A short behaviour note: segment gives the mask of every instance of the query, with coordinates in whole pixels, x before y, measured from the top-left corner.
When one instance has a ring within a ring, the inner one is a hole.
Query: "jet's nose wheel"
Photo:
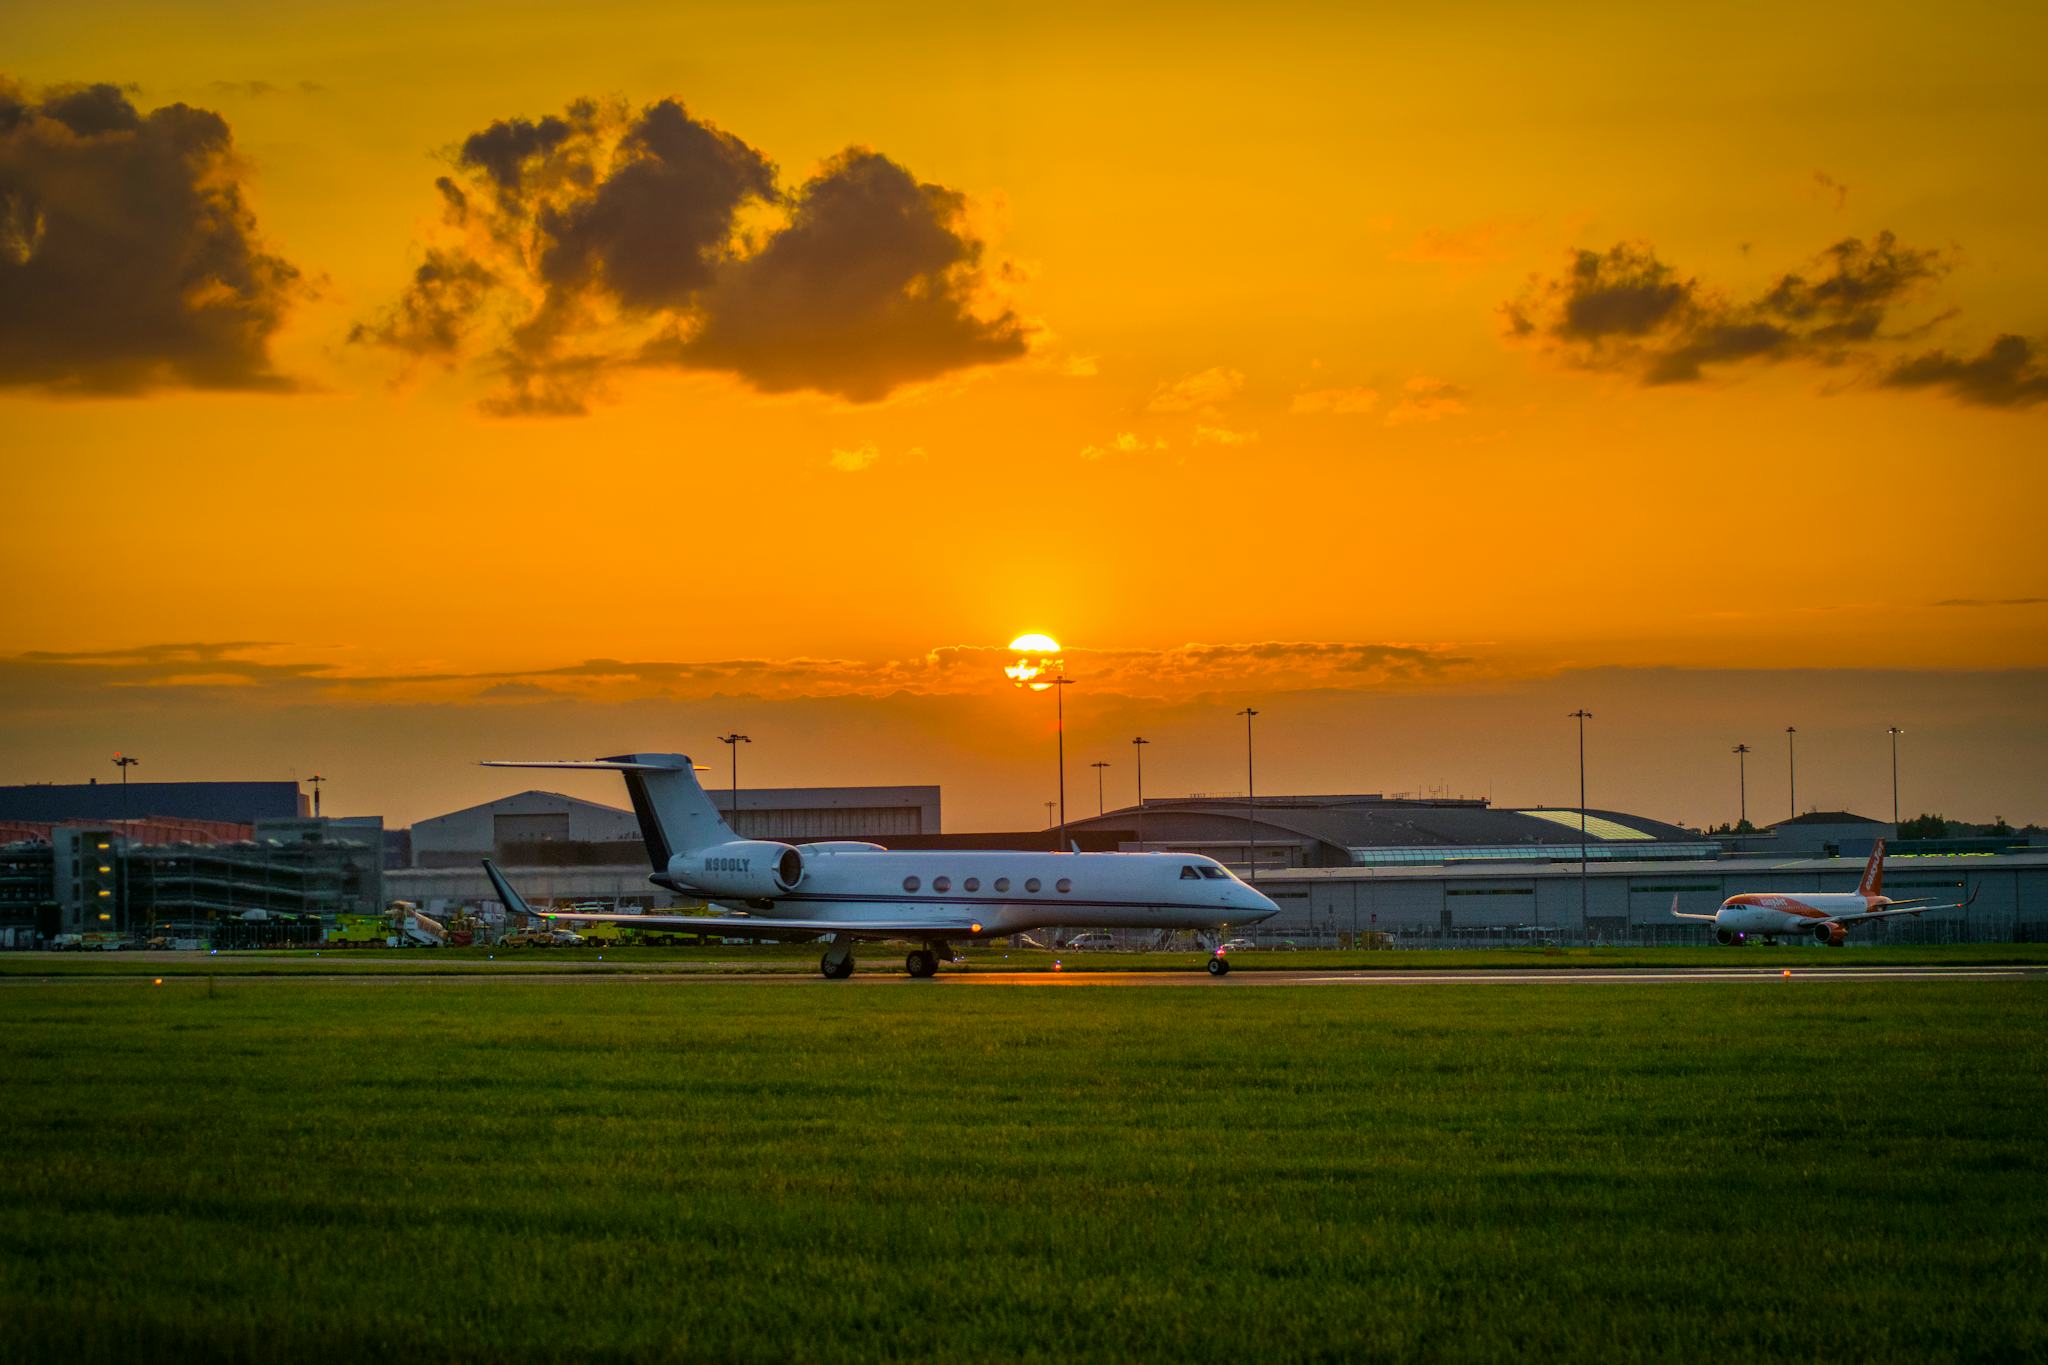
[[[906,958],[906,969],[912,978],[929,978],[935,976],[939,964],[938,955],[930,949],[918,949],[910,952]]]
[[[833,953],[828,952],[820,958],[820,974],[830,980],[842,980],[850,977],[854,970],[854,961],[850,953],[835,959]]]
[[[1225,957],[1212,954],[1208,960],[1206,969],[1211,976],[1220,978],[1228,974],[1230,970],[1229,963]]]

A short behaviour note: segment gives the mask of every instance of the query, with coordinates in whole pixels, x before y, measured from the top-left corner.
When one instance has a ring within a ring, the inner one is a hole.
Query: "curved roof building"
[[[1367,794],[1349,795],[1230,797],[1148,798],[1142,805],[1066,822],[1070,833],[1117,834],[1122,847],[1201,852],[1241,868],[1251,864],[1254,847],[1259,869],[1490,860],[1578,860],[1582,846],[1581,813],[1577,808],[1497,808],[1480,799],[1398,799]],[[1682,827],[1622,812],[1590,809],[1584,812],[1584,849],[1588,860],[1713,857],[1719,845]]]

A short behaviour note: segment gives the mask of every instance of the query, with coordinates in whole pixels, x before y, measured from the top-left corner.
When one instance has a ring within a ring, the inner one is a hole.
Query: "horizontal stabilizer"
[[[566,760],[482,760],[478,766],[533,769],[559,769],[631,772],[653,772],[687,770],[693,767],[688,756],[674,756],[675,761],[664,761],[665,756],[639,756],[633,759]]]

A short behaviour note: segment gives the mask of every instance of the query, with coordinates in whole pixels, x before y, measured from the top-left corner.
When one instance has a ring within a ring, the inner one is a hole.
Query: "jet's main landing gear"
[[[937,953],[930,948],[919,948],[911,951],[906,958],[906,969],[912,978],[929,978],[935,976],[938,969],[939,961]]]
[[[1211,976],[1221,978],[1229,973],[1230,967],[1226,957],[1219,954],[1212,954],[1208,960],[1206,969]]]

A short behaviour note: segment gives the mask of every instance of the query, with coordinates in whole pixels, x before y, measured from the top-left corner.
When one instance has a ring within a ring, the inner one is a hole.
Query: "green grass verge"
[[[2048,983],[1807,983],[1585,988],[1040,991],[484,983],[282,989],[224,980],[0,989],[8,1054],[0,1146],[0,1360],[434,1360],[960,1360],[1597,1359],[2020,1360],[2048,1353],[2040,1286],[2048,1265],[2040,1118],[2048,1098]]]
[[[820,949],[813,945],[764,945],[755,947],[375,950],[353,949],[169,954],[0,952],[0,977],[288,974],[431,973],[688,970],[711,972],[814,972]],[[1720,967],[1963,965],[1975,966],[2048,965],[2048,944],[1860,945],[1838,951],[1805,944],[1735,948],[1536,948],[1366,951],[1249,951],[1232,954],[1233,970],[1401,971]],[[1192,952],[1051,953],[972,944],[958,949],[965,960],[946,971],[1047,971],[1056,958],[1067,971],[1199,971],[1206,955]],[[901,973],[904,948],[898,945],[869,944],[858,953],[863,972]]]

